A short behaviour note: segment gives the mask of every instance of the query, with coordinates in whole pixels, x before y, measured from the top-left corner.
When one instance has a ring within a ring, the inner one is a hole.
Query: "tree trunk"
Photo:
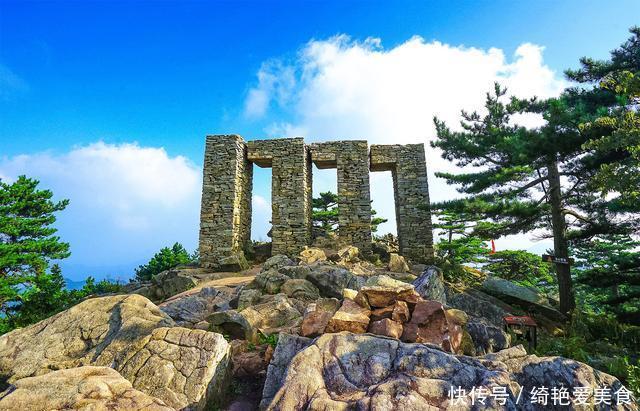
[[[569,260],[568,244],[566,236],[566,223],[563,211],[560,177],[556,157],[550,155],[547,167],[548,169],[549,191],[549,203],[551,207],[551,221],[554,244],[554,256],[565,259],[566,264],[556,263],[556,270],[559,288],[560,306],[560,311],[567,314],[575,307],[575,297],[573,291]]]

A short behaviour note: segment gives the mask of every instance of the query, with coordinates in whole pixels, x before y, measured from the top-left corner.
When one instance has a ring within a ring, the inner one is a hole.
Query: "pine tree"
[[[584,146],[586,154],[581,163],[583,174],[589,175],[589,189],[609,197],[606,203],[609,212],[624,213],[640,213],[640,115],[638,111],[640,104],[640,27],[634,27],[629,30],[632,35],[625,43],[611,52],[611,59],[607,61],[597,61],[586,57],[581,59],[581,68],[577,70],[568,70],[567,75],[570,79],[587,85],[593,85],[592,89],[576,88],[571,90],[572,95],[588,104],[599,106],[598,115],[593,120],[583,122],[580,126],[581,132],[589,138]],[[636,230],[640,225],[637,221]]]
[[[457,213],[449,211],[443,211],[436,214],[438,222],[433,226],[440,231],[441,238],[436,247],[438,257],[453,264],[467,264],[484,262],[489,252],[489,250],[484,240],[471,234],[471,230],[475,225],[473,218],[464,213]]]
[[[539,288],[546,291],[552,286],[556,286],[554,279],[550,273],[548,263],[542,261],[541,256],[521,250],[501,250],[489,255],[488,258],[488,264],[482,268],[499,277],[516,282],[524,286]]]
[[[579,282],[589,287],[596,295],[596,300],[615,313],[621,321],[631,321],[640,322],[638,308],[640,293],[640,284],[638,278],[640,271],[640,256],[639,243],[632,238],[640,232],[640,109],[640,27],[632,27],[630,38],[618,48],[613,50],[609,60],[597,61],[586,57],[581,59],[581,69],[567,71],[568,78],[583,83],[583,87],[572,89],[568,93],[574,100],[596,108],[596,116],[581,123],[578,127],[587,140],[583,145],[585,152],[575,166],[575,173],[581,175],[583,182],[581,192],[594,194],[581,196],[582,208],[592,216],[598,216],[597,224],[585,224],[577,231],[569,234],[578,256],[582,258]]]
[[[437,132],[437,140],[431,144],[443,150],[443,158],[453,161],[459,166],[475,166],[476,170],[459,174],[435,173],[451,184],[457,184],[459,191],[469,196],[433,205],[434,209],[467,214],[478,221],[471,234],[485,238],[497,238],[504,235],[529,232],[538,229],[550,230],[554,241],[554,253],[556,257],[569,258],[566,215],[574,211],[570,209],[567,199],[576,193],[577,186],[563,190],[560,177],[568,175],[562,168],[562,164],[577,156],[581,150],[582,139],[576,127],[555,128],[556,122],[566,124],[583,117],[578,113],[567,110],[563,100],[524,100],[513,97],[505,104],[506,90],[496,84],[494,94],[487,94],[485,106],[487,114],[462,112],[462,131],[452,131],[442,120],[434,119]],[[556,271],[559,289],[561,311],[567,313],[576,307],[569,264],[557,264]],[[548,124],[537,129],[529,129],[515,124],[512,119],[515,114],[544,113]]]
[[[65,209],[69,200],[52,201],[53,194],[50,190],[38,190],[39,181],[21,175],[14,183],[0,182],[0,319],[0,332],[4,332],[16,327],[26,325],[55,313],[64,301],[63,297],[65,284],[58,266],[54,265],[47,274],[47,268],[51,260],[63,259],[69,256],[69,244],[61,241],[55,234],[57,230],[52,226],[56,220],[54,213]]]
[[[313,209],[312,214],[312,224],[326,233],[331,233],[336,231],[339,224],[338,195],[329,191],[321,193],[319,197],[312,199],[312,205]],[[377,213],[376,210],[371,210],[372,217],[371,220],[371,231],[376,233],[379,225],[388,221],[388,220],[382,217],[376,217]]]
[[[338,223],[338,209],[337,205],[338,201],[338,196],[330,191],[326,192],[320,193],[319,197],[312,199],[312,208],[313,206],[312,217],[313,225],[319,228],[324,232],[328,233],[333,232],[337,229]]]
[[[153,256],[147,264],[141,265],[135,270],[136,279],[140,281],[148,281],[161,272],[167,270],[174,268],[179,265],[189,264],[193,261],[191,257],[196,257],[196,254],[190,255],[184,247],[179,243],[175,243],[171,248],[167,247],[163,247],[160,251]]]
[[[634,323],[640,326],[640,252],[637,251],[640,246],[640,242],[627,235],[613,235],[593,239],[577,249],[578,265],[579,270],[577,282],[589,287],[588,291],[596,302],[603,305],[615,313],[621,321]],[[598,291],[594,294],[594,289]]]

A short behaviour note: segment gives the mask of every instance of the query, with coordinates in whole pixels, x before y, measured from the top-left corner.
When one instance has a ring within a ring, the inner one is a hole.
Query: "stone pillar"
[[[338,235],[341,243],[355,245],[365,256],[371,252],[371,207],[369,177],[369,162],[367,142],[362,140],[351,140],[311,144],[309,147],[311,152],[311,159],[319,169],[337,168],[338,222]]]
[[[203,173],[203,187],[202,191],[199,248],[201,267],[219,270],[238,270],[246,267],[244,256],[244,248],[250,240],[251,218],[252,164],[246,160],[246,144],[239,135],[215,135],[206,137],[206,142]]]
[[[270,140],[255,140],[247,142],[247,159],[260,167],[272,167],[272,255],[285,254],[291,256],[295,256],[309,244],[311,236],[311,166],[309,152],[302,138],[286,138]]]
[[[431,214],[428,208],[429,204],[428,182],[424,148],[424,144],[412,144],[408,145],[371,145],[370,162],[371,171],[391,171],[393,179],[396,215],[396,220],[400,253],[415,262],[426,263],[432,262],[434,257]]]

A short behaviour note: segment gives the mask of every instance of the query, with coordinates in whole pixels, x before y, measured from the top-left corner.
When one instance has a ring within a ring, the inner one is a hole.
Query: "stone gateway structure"
[[[312,223],[312,163],[321,169],[335,168],[337,172],[338,217],[338,237],[341,242],[358,247],[365,256],[371,252],[371,204],[369,182],[369,171],[391,171],[393,179],[397,228],[400,253],[416,262],[430,262],[433,258],[433,242],[424,144],[396,145],[372,145],[370,150],[365,140],[334,141],[307,145],[302,138],[289,138],[245,141],[238,135],[207,135],[205,148],[199,248],[201,265],[205,268],[220,270],[237,269],[245,264],[244,251],[250,240],[251,224],[251,202],[253,165],[272,168],[272,254],[296,255],[310,244]]]

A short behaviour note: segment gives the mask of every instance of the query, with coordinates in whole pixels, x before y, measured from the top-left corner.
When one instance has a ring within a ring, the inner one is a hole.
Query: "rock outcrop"
[[[0,395],[0,409],[4,411],[28,411],[70,410],[93,410],[170,411],[174,410],[162,401],[133,388],[131,383],[120,375],[117,371],[107,367],[85,366],[81,367],[54,371],[45,375],[23,378],[14,382],[10,388]]]
[[[337,334],[324,334],[294,356],[281,382],[279,374],[269,373],[265,387],[269,386],[269,392],[265,393],[262,405],[269,410],[313,410],[376,409],[383,410],[480,409],[533,409],[537,404],[526,403],[526,396],[518,399],[519,391],[530,392],[535,386],[560,387],[586,386],[593,389],[603,385],[615,391],[623,386],[617,379],[579,362],[558,357],[538,357],[527,354],[521,346],[479,358],[453,355],[423,344],[407,344],[394,339],[345,332]],[[459,387],[469,393],[474,387],[487,393],[504,392],[504,397],[487,395],[484,404],[472,408],[469,396],[463,404],[451,403],[451,390]],[[608,409],[625,410],[638,410],[634,403],[616,406],[614,402]],[[289,354],[304,343],[292,348],[284,348]],[[271,400],[270,394],[278,384],[279,388]],[[569,399],[574,399],[570,390]]]
[[[264,386],[260,406],[261,409],[268,407],[275,394],[281,389],[289,366],[296,354],[310,345],[313,341],[309,338],[283,333],[279,335],[277,346],[267,370],[267,375]]]
[[[23,378],[47,374],[53,370],[68,369],[87,365],[112,367],[133,384],[134,388],[164,401],[167,405],[177,408],[200,409],[212,404],[219,398],[218,393],[223,387],[230,357],[230,347],[221,335],[200,330],[194,330],[175,326],[175,322],[146,298],[136,294],[89,299],[67,310],[26,328],[15,330],[0,337],[0,373],[8,383],[12,384]]]
[[[438,301],[443,304],[447,304],[443,274],[441,270],[434,266],[428,266],[422,273],[413,283],[416,291],[423,298],[427,300],[433,300]]]
[[[161,310],[172,318],[178,325],[190,328],[206,319],[209,314],[216,311],[230,309],[229,302],[233,297],[233,290],[210,287],[203,287],[195,292],[184,296],[180,295],[179,298],[172,298],[158,305]]]
[[[509,303],[520,305],[530,311],[539,313],[555,321],[563,321],[567,318],[563,314],[548,304],[548,299],[530,288],[524,287],[507,280],[496,277],[488,277],[482,284],[482,290]]]

